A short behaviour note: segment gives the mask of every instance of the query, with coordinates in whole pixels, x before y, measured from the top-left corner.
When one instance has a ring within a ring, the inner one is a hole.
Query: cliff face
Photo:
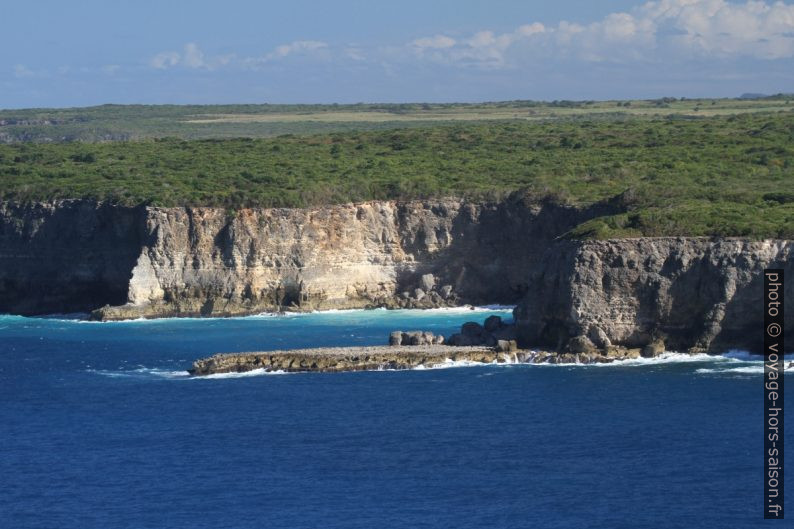
[[[543,266],[532,271],[528,281],[531,286],[525,298],[514,311],[520,342],[561,348],[574,337],[587,337],[598,347],[610,344],[632,347],[640,347],[661,339],[669,350],[723,351],[733,348],[758,351],[763,343],[763,268],[783,268],[788,278],[785,295],[794,300],[794,243],[787,241],[710,240],[699,238],[646,238],[605,241],[565,242],[556,245],[547,252]],[[787,335],[794,338],[794,314],[789,310],[785,320]]]
[[[85,312],[106,304],[121,304],[126,302],[131,270],[140,252],[141,244],[140,217],[144,212],[143,208],[126,208],[80,201],[59,201],[55,203],[24,205],[0,202],[0,312],[26,314]]]
[[[167,316],[246,314],[279,309],[303,310],[368,307],[426,307],[472,303],[518,303],[515,313],[521,345],[564,348],[571,338],[585,336],[600,346],[605,341],[634,348],[661,337],[671,349],[755,348],[760,333],[762,269],[771,265],[785,268],[789,275],[787,294],[793,300],[792,242],[656,238],[607,241],[567,241],[557,239],[572,227],[604,211],[598,207],[585,210],[515,197],[496,203],[472,203],[461,200],[379,202],[308,209],[251,209],[232,213],[212,208],[128,208],[75,200],[29,205],[0,204],[0,312],[27,314],[92,311],[95,318],[110,319]],[[794,335],[792,310],[786,320],[789,337]]]
[[[310,209],[251,209],[231,214],[215,208],[124,208],[73,201],[27,206],[4,205],[0,210],[0,284],[4,288],[0,311],[28,314],[96,310],[94,316],[105,319],[200,315],[232,315],[288,308],[302,310],[379,306],[398,307],[426,307],[465,303],[516,303],[527,289],[526,274],[554,238],[594,213],[547,203],[529,203],[517,198],[493,204],[474,204],[460,200],[377,202]]]
[[[145,243],[131,273],[127,305],[100,311],[103,318],[168,315],[230,315],[285,308],[307,310],[379,306],[398,307],[424,307],[463,303],[517,302],[526,290],[525,267],[536,259],[532,247],[547,246],[551,227],[569,229],[584,214],[576,210],[552,205],[528,206],[516,200],[497,204],[472,204],[457,200],[425,202],[378,202],[303,210],[287,209],[244,210],[231,217],[219,209],[148,209],[146,214]],[[527,245],[506,250],[517,240],[525,240]]]

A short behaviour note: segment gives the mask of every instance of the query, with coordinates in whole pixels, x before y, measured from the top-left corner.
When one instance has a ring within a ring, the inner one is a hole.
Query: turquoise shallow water
[[[667,355],[661,359],[604,366],[485,366],[393,372],[227,376],[205,379],[188,378],[185,371],[194,359],[213,353],[333,345],[383,345],[390,330],[424,329],[450,334],[463,322],[509,311],[389,311],[376,310],[286,316],[93,323],[67,319],[0,316],[0,527],[20,528],[401,527],[739,527],[762,527],[761,362],[739,352],[716,358]]]

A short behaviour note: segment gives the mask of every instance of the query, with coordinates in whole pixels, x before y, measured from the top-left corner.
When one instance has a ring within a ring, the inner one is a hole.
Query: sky
[[[591,100],[672,97],[734,97],[744,93],[794,93],[794,1],[761,0],[741,1],[715,0],[598,1],[588,0],[404,0],[264,1],[242,0],[128,0],[0,1],[0,108],[63,107],[119,103],[161,104],[421,102],[473,102],[521,99],[544,100]]]

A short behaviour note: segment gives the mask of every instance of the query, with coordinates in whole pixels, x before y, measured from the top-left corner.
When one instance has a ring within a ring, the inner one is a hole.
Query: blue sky
[[[794,2],[772,0],[730,1],[726,0],[586,1],[457,0],[381,2],[356,0],[271,2],[242,0],[208,1],[30,1],[5,2],[0,13],[0,108],[83,106],[107,103],[186,103],[474,101],[517,99],[590,99],[735,96],[745,92],[794,92]]]

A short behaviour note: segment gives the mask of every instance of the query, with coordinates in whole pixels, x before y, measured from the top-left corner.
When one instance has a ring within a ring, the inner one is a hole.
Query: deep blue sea
[[[423,329],[450,334],[464,321],[510,312],[481,310],[395,311],[374,310],[285,316],[94,323],[67,319],[0,316],[0,528],[589,528],[733,528],[784,527],[784,523],[762,521],[762,365],[739,352],[716,358],[667,355],[660,360],[597,366],[488,365],[425,370],[314,374],[227,375],[198,379],[184,373],[193,360],[213,353],[329,345],[385,344],[389,331]],[[794,411],[794,387],[785,400]]]

